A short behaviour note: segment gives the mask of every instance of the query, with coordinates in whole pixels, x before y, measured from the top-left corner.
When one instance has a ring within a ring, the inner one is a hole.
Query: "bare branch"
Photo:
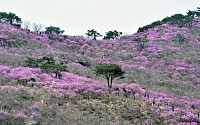
[[[38,33],[41,31],[44,26],[41,24],[39,24],[33,23],[33,30]]]
[[[29,21],[23,21],[23,25],[22,23],[24,29],[29,30],[31,29],[31,26]]]

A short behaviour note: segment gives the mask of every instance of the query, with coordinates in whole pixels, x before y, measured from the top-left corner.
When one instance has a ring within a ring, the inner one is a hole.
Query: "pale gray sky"
[[[160,20],[167,16],[171,16],[173,14],[180,13],[185,14],[189,10],[194,10],[198,7],[200,7],[200,0],[0,0],[0,12],[12,12],[16,14],[24,20],[37,23],[42,24],[47,27],[51,25],[60,27],[61,29],[66,30],[64,34],[71,35],[85,35],[88,29],[94,29],[104,35],[104,33],[111,30],[115,30],[125,32],[129,34],[135,33],[139,27],[152,23],[153,21]]]

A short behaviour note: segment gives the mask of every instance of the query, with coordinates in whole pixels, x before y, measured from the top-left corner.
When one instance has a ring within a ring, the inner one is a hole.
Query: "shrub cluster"
[[[35,78],[31,78],[29,79],[18,79],[17,83],[21,85],[27,85],[28,82],[33,81],[31,82],[36,82],[36,79]]]

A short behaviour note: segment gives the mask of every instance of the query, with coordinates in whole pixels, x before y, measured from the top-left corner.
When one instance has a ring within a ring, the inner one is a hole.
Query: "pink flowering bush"
[[[177,25],[165,24],[151,28],[144,32],[121,37],[120,39],[114,40],[99,40],[95,41],[84,38],[83,37],[42,33],[40,34],[17,28],[8,24],[0,23],[0,119],[0,123],[5,124],[29,124],[100,124],[136,124],[200,124],[200,95],[199,91],[200,83],[200,66],[199,52],[200,42],[199,31],[200,23],[198,17],[192,24],[192,27],[180,27]],[[62,78],[56,79],[54,74],[52,75],[42,72],[40,68],[24,68],[26,57],[36,58],[38,59],[46,56],[53,56],[56,63],[64,62],[68,67],[70,72],[61,72]],[[117,79],[113,81],[113,85],[110,94],[105,80],[94,75],[94,68],[99,63],[114,63],[122,66],[122,70],[126,71],[125,79]],[[138,43],[133,40],[138,38],[147,39],[145,46],[141,51],[138,51]],[[180,38],[175,37],[179,34],[184,38],[183,42],[179,44]]]

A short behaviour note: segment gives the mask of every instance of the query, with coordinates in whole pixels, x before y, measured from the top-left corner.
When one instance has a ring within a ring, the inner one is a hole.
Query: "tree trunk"
[[[109,81],[109,77],[107,77],[108,88],[110,86]]]
[[[9,21],[11,25],[13,24],[13,20],[12,19],[10,20]]]
[[[96,36],[94,36],[94,40],[96,40]]]
[[[110,88],[111,90],[112,86],[112,82],[114,78],[112,77],[111,76]]]
[[[55,75],[56,74],[55,78],[56,78],[58,77],[58,73],[56,71]]]
[[[111,78],[107,77],[108,87],[109,93],[111,93],[110,83],[110,79]]]

